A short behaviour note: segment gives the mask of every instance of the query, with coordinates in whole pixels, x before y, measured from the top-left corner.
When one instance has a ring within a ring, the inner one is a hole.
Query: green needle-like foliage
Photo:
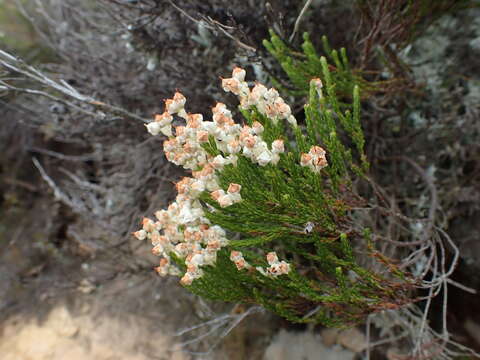
[[[287,75],[294,89],[284,89],[295,95],[308,95],[310,78],[321,78],[325,83],[324,72],[322,61],[310,39],[308,33],[303,34],[302,54],[293,50],[272,31],[270,31],[271,40],[264,40],[263,43],[266,48],[280,64]],[[359,87],[363,96],[366,97],[377,90],[377,84],[369,82],[363,78],[362,72],[351,68],[347,56],[346,49],[332,50],[329,44],[327,37],[323,35],[322,40],[323,50],[325,55],[331,63],[329,66],[329,75],[335,86],[336,93],[340,98],[347,97],[351,97],[355,86]],[[279,81],[273,80],[278,88],[284,88]]]

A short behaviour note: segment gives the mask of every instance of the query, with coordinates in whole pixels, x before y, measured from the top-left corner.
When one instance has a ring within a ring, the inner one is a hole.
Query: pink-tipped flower
[[[253,130],[256,135],[261,135],[263,133],[264,129],[263,125],[260,122],[256,121],[254,123],[253,121],[252,128]]]
[[[224,195],[218,198],[218,200],[217,200],[219,204],[222,208],[227,207],[233,205],[234,201],[234,198],[228,194],[226,195]]]
[[[217,114],[225,114],[229,113],[229,111],[224,103],[218,102],[217,102],[215,106],[215,107],[212,108],[212,112],[214,115]]]
[[[312,156],[319,157],[324,157],[326,153],[324,149],[319,146],[312,146],[309,152]]]
[[[239,67],[235,67],[232,72],[232,77],[240,82],[244,82],[245,81],[246,71],[243,69]]]
[[[268,90],[265,86],[259,83],[257,83],[253,88],[251,91],[249,98],[250,102],[254,105],[259,102],[264,100],[264,97]]]
[[[315,88],[320,99],[321,98],[323,97],[322,89],[323,87],[323,84],[320,78],[314,78],[310,81],[310,85],[313,85]]]
[[[225,194],[224,190],[218,190],[211,192],[211,194],[210,194],[212,198],[218,202],[219,198],[225,195]]]
[[[159,256],[163,254],[164,250],[164,249],[163,245],[159,244],[156,244],[151,250],[152,254],[156,256]]]
[[[251,268],[251,266],[244,258],[242,253],[238,251],[232,251],[230,255],[230,259],[236,266],[238,271],[239,270],[247,269]]]
[[[165,113],[155,115],[155,122],[159,124],[162,127],[172,124],[173,118],[168,112],[163,112]]]
[[[165,276],[169,273],[169,269],[170,265],[168,259],[164,258],[162,258],[158,267],[155,268],[155,270],[158,274],[162,276]]]
[[[310,154],[302,153],[301,156],[301,160],[300,162],[301,166],[307,166],[311,163],[312,159],[312,156]]]
[[[258,138],[256,136],[250,135],[244,139],[244,145],[248,148],[252,148],[257,144],[258,140]]]
[[[171,139],[167,140],[166,139],[163,143],[163,147],[165,152],[171,152],[175,150],[177,148],[178,144],[177,140],[174,138]]]
[[[240,192],[241,188],[241,185],[233,183],[231,183],[228,188],[227,192],[229,197],[230,197],[233,202],[233,203],[237,203],[241,201],[242,199]]]
[[[173,99],[168,99],[165,101],[166,111],[170,114],[174,114],[184,112],[184,106],[186,102],[186,98],[179,92],[175,92]]]
[[[313,171],[317,173],[322,169],[328,165],[326,157],[326,153],[324,149],[319,146],[312,146],[308,154],[302,154],[300,164],[301,162],[301,166],[307,166]]]
[[[270,266],[271,265],[277,262],[278,262],[278,257],[276,253],[274,252],[270,252],[266,255],[267,261],[268,262]]]
[[[234,78],[228,78],[226,79],[222,79],[222,87],[225,92],[231,92],[236,95],[238,95],[240,94],[240,90],[241,82]]]
[[[279,102],[274,104],[276,115],[277,113],[279,117],[283,119],[288,119],[291,114],[291,107],[283,102]]]
[[[143,218],[142,223],[143,230],[144,230],[148,233],[149,233],[155,230],[155,224],[151,219],[147,218]]]
[[[272,141],[272,152],[276,154],[284,153],[285,149],[284,145],[284,141],[280,139],[279,139]]]
[[[241,147],[239,141],[235,140],[231,140],[227,145],[227,150],[230,154],[234,154],[238,153],[241,149]]]
[[[188,272],[186,272],[182,278],[181,277],[180,283],[185,286],[187,286],[191,285],[194,279],[194,277],[192,273]]]
[[[205,143],[209,141],[209,133],[206,131],[200,130],[202,131],[198,131],[196,135],[196,138],[199,143]]]
[[[132,234],[139,240],[143,240],[147,238],[147,232],[144,230],[142,229],[133,233]]]
[[[233,183],[230,183],[227,192],[230,193],[239,193],[241,189],[241,185]]]

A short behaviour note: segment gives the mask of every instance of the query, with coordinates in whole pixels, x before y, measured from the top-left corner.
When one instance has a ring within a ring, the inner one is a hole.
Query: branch
[[[4,89],[15,91],[19,91],[35,95],[40,95],[63,103],[87,114],[91,116],[103,118],[105,117],[104,111],[111,114],[141,121],[147,123],[151,121],[141,117],[122,108],[102,102],[91,97],[82,94],[62,79],[58,82],[53,80],[43,73],[32,66],[28,65],[21,59],[7,52],[0,50],[0,65],[9,70],[23,75],[50,89],[55,90],[66,96],[81,102],[92,106],[101,112],[96,114],[82,108],[66,100],[59,98],[44,91],[38,90],[27,89],[15,87],[4,82],[0,82]]]
[[[294,29],[290,37],[289,38],[289,42],[292,42],[297,32],[302,19],[309,6],[310,6],[313,0],[307,0],[305,4],[299,14],[296,20],[294,25]]]

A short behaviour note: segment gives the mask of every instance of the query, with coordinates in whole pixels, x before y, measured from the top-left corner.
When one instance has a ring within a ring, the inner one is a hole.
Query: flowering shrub
[[[154,254],[162,257],[156,271],[161,275],[178,275],[182,284],[195,293],[210,299],[258,303],[292,321],[321,323],[334,326],[349,325],[362,320],[369,313],[402,305],[410,301],[408,293],[414,283],[387,258],[378,253],[370,242],[368,229],[358,229],[350,216],[353,208],[361,206],[363,201],[352,189],[352,177],[362,177],[369,167],[363,152],[364,141],[359,119],[360,113],[359,88],[353,87],[353,105],[341,105],[337,98],[326,60],[321,58],[323,84],[319,78],[310,80],[309,101],[305,106],[304,126],[299,124],[292,111],[276,90],[257,83],[251,88],[245,78],[245,70],[234,68],[231,78],[221,80],[223,89],[238,96],[244,125],[237,124],[225,105],[219,102],[212,110],[212,121],[206,121],[201,114],[190,114],[185,110],[186,98],[178,92],[165,103],[165,111],[146,127],[152,135],[165,134],[164,151],[168,160],[191,171],[191,177],[185,177],[176,184],[178,195],[168,209],[156,211],[155,220],[144,218],[141,229],[133,234],[139,239],[151,241]],[[375,271],[359,264],[354,249],[361,249],[375,259],[384,269]],[[341,125],[344,134],[355,150],[355,154],[339,139],[337,121]],[[171,128],[174,115],[184,120],[184,124]]]
[[[264,40],[263,43],[267,50],[279,63],[289,79],[289,88],[284,87],[281,82],[273,79],[275,86],[294,95],[304,95],[309,93],[309,80],[313,77],[320,76],[324,81],[322,70],[322,61],[309,37],[308,33],[303,33],[302,53],[289,47],[281,38],[272,31],[270,31],[270,40]],[[402,78],[396,78],[384,80],[368,81],[365,78],[373,73],[364,69],[354,68],[350,66],[345,48],[337,50],[331,48],[326,36],[322,36],[322,48],[323,52],[331,62],[330,69],[332,77],[335,83],[336,93],[343,97],[350,97],[353,92],[354,87],[357,86],[361,89],[362,98],[368,98],[375,94],[396,91],[404,85]]]

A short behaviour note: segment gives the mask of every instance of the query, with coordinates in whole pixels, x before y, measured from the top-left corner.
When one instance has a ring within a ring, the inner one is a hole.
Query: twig
[[[96,155],[95,153],[83,155],[67,155],[57,152],[45,149],[34,147],[27,147],[27,150],[38,153],[53,157],[59,159],[69,161],[80,161],[80,162],[84,161],[95,160],[96,159]]]
[[[370,349],[371,347],[370,340],[371,316],[370,314],[367,318],[366,323],[366,351],[365,358],[366,360],[370,360]]]
[[[457,287],[465,291],[466,292],[473,294],[477,294],[477,291],[474,289],[466,286],[453,280],[449,278],[445,281],[453,286]]]
[[[37,187],[25,181],[20,180],[13,178],[5,177],[7,178],[3,178],[3,181],[7,184],[9,184],[15,186],[19,186],[27,190],[32,192],[36,192],[38,191]]]
[[[233,40],[241,47],[247,50],[252,52],[256,52],[256,48],[253,47],[246,44],[235,37],[228,32],[227,29],[231,29],[231,27],[229,27],[215,20],[208,16],[206,17],[207,21],[216,26],[214,27],[219,30],[223,33],[228,37]]]
[[[207,16],[202,20],[196,19],[190,15],[183,9],[177,5],[171,0],[167,1],[177,10],[190,20],[198,24],[202,24],[206,28],[213,31],[215,30],[219,30],[225,35],[229,38],[233,40],[241,47],[247,50],[252,52],[256,52],[256,48],[248,45],[241,41],[237,38],[230,34],[227,30],[233,30],[236,28],[229,26],[225,25],[216,20],[212,19],[211,17]]]
[[[208,355],[220,342],[226,336],[248,316],[254,313],[263,311],[263,308],[259,306],[253,306],[246,311],[240,314],[225,314],[211,320],[182,330],[177,333],[176,336],[180,336],[197,329],[207,326],[212,326],[209,330],[193,339],[188,340],[177,345],[184,347],[191,344],[197,343],[213,334],[218,330],[225,326],[227,327],[216,337],[218,339],[204,352],[186,351],[190,354],[197,355]]]
[[[310,6],[313,0],[307,0],[299,14],[296,20],[294,25],[294,29],[290,37],[289,38],[289,42],[292,42],[300,25],[302,19],[309,6]]]
[[[70,197],[60,190],[53,180],[50,178],[38,160],[34,157],[32,157],[32,160],[35,166],[39,171],[41,176],[54,192],[54,197],[58,200],[59,200],[63,202],[67,205],[74,209],[78,209],[80,205],[80,208],[85,209],[79,204],[75,204]]]
[[[17,72],[45,86],[49,89],[57,90],[60,93],[76,100],[93,106],[99,110],[107,112],[114,115],[118,115],[148,123],[150,121],[126,110],[100,101],[80,93],[73,87],[63,80],[57,82],[53,80],[34,67],[27,64],[21,59],[7,52],[0,50],[0,65],[14,72]],[[92,116],[99,117],[104,117],[104,115],[92,113],[75,105],[68,101],[59,98],[43,91],[30,89],[18,88],[3,82],[2,85],[11,90],[18,91],[22,91],[31,94],[45,96],[56,101],[62,102]]]

